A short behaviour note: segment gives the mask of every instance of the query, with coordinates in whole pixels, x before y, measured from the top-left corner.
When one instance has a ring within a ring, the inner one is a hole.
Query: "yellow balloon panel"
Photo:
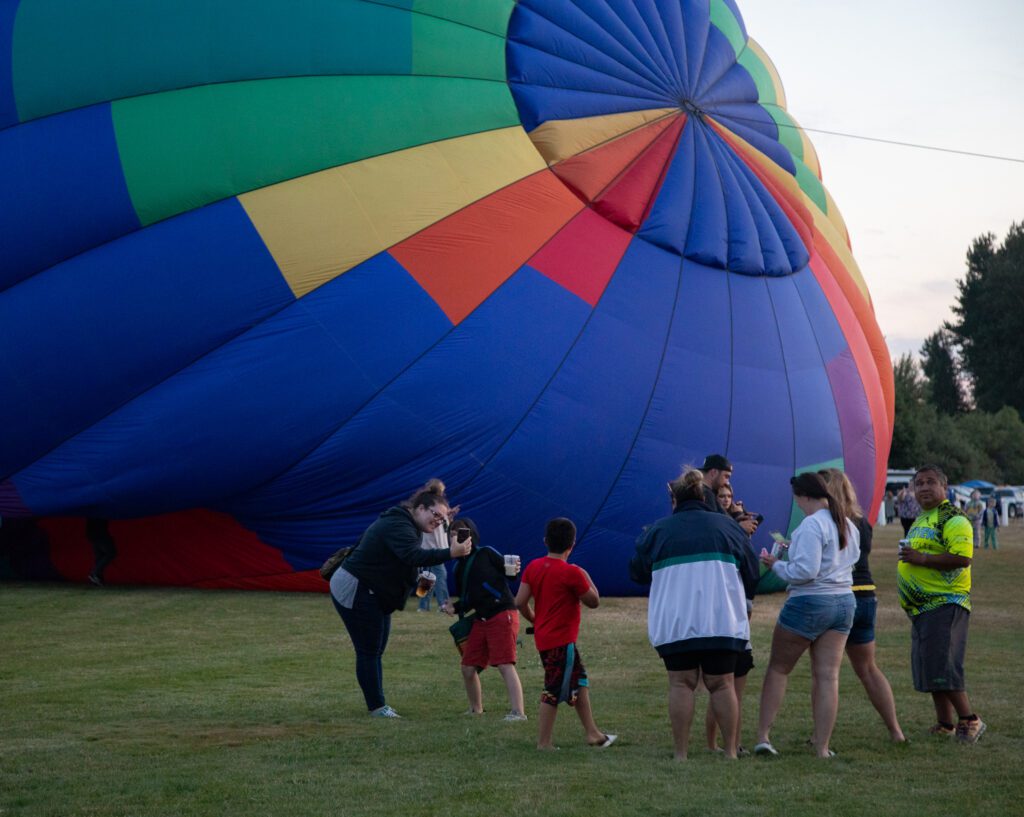
[[[469,204],[545,167],[544,162],[520,126],[436,142],[323,171],[238,196],[296,297],[302,296],[356,265]]]

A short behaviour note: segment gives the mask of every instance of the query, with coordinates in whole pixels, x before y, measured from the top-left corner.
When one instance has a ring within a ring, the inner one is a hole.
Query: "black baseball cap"
[[[733,471],[733,465],[727,458],[719,454],[711,454],[706,456],[703,464],[700,470],[706,472],[710,470]]]

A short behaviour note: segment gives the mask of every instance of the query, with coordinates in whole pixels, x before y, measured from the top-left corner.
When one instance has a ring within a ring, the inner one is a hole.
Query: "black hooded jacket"
[[[452,558],[449,548],[423,548],[421,532],[408,509],[401,506],[395,506],[382,513],[365,531],[356,547],[343,564],[343,568],[372,590],[383,612],[390,613],[403,608],[417,581],[417,568],[440,564]]]

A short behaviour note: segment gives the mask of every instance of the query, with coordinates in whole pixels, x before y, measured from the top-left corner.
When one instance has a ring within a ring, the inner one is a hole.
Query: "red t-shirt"
[[[538,650],[545,650],[573,643],[577,640],[580,621],[580,597],[588,591],[590,586],[585,574],[578,566],[550,557],[543,557],[530,562],[523,573],[522,582],[528,584],[533,594],[535,618],[535,643]]]

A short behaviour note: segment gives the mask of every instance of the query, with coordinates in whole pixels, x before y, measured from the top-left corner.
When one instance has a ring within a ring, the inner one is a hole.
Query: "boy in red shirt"
[[[545,677],[539,716],[539,732],[537,748],[541,750],[553,750],[552,738],[558,703],[564,702],[575,709],[585,730],[588,744],[597,748],[607,748],[617,739],[617,735],[607,734],[596,727],[589,700],[587,674],[575,645],[580,625],[580,602],[593,609],[599,606],[599,593],[586,571],[566,561],[575,544],[576,528],[570,519],[556,518],[547,523],[545,538],[548,556],[531,561],[525,569],[515,601],[520,612],[527,621],[534,624],[535,641],[544,667]]]

